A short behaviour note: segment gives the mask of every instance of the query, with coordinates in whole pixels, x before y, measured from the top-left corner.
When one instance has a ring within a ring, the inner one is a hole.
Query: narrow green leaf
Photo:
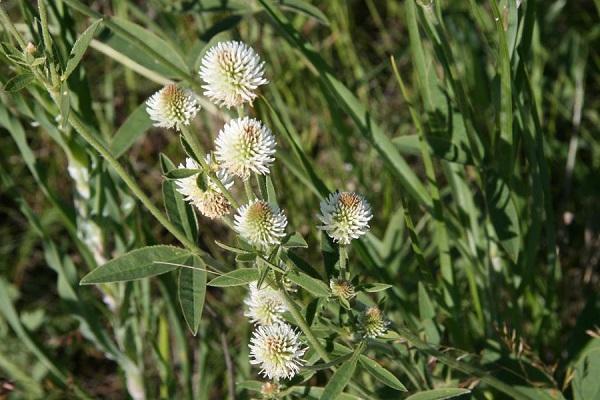
[[[171,246],[160,245],[140,248],[120,256],[95,269],[86,275],[79,283],[83,285],[134,280],[153,276],[165,273],[177,269],[181,263],[185,261],[191,254],[188,250]]]
[[[109,27],[112,30],[118,35],[108,39],[107,44],[122,53],[127,55],[139,64],[151,70],[170,77],[183,78],[187,78],[181,73],[189,73],[189,69],[184,59],[172,44],[143,27],[127,20],[116,17],[111,17]]]
[[[243,254],[245,255],[250,254],[254,254],[254,253],[248,250],[228,245],[215,240],[215,244],[220,247],[224,249],[232,252],[238,254]]]
[[[521,238],[520,235],[519,218],[516,207],[511,197],[510,189],[504,179],[490,170],[486,177],[485,188],[485,195],[488,205],[490,218],[497,236],[500,241],[502,246],[514,263],[517,261],[520,249]]]
[[[298,270],[294,269],[287,273],[286,276],[289,280],[298,285],[312,294],[318,297],[328,297],[330,293],[328,288],[326,284],[321,281],[314,278]]]
[[[177,191],[175,182],[168,180],[163,180],[162,185],[163,199],[168,218],[178,227],[183,231],[190,240],[196,241],[198,236],[198,223],[192,206],[183,200],[183,196]],[[172,170],[176,169],[175,166],[169,158],[161,153],[160,156],[160,162],[162,173],[165,174]]]
[[[377,379],[386,385],[394,389],[401,391],[407,391],[406,387],[389,371],[382,366],[377,362],[362,354],[359,358],[359,362],[362,367],[370,374]]]
[[[208,286],[219,287],[230,287],[235,286],[246,285],[259,279],[259,273],[258,269],[252,268],[241,268],[217,277],[211,280],[208,284]]]
[[[367,284],[361,289],[367,292],[373,293],[377,292],[384,291],[392,287],[393,286],[389,284],[379,283],[370,283],[372,284]]]
[[[16,92],[21,90],[31,83],[34,77],[31,73],[20,73],[12,78],[4,85],[4,90],[8,92]]]
[[[79,37],[74,44],[69,56],[65,70],[62,76],[62,80],[66,80],[75,69],[80,62],[83,56],[95,34],[98,27],[102,22],[102,18],[92,23]]]
[[[405,400],[442,400],[454,398],[471,392],[467,389],[457,388],[445,388],[443,389],[436,389],[425,391],[420,392],[410,396]]]
[[[321,400],[336,400],[350,381],[355,371],[357,364],[356,352],[348,361],[344,362],[331,378],[325,388],[321,397]]]
[[[68,119],[70,111],[70,97],[69,90],[66,80],[60,85],[59,102],[59,106],[61,118],[61,125],[64,129],[68,123]]]
[[[435,311],[433,305],[429,296],[423,284],[420,281],[418,284],[418,297],[419,313],[421,320],[432,319],[435,317]]]
[[[146,104],[142,103],[134,110],[119,128],[111,140],[110,147],[113,155],[117,158],[124,154],[135,142],[141,135],[152,126],[152,122],[149,117],[146,110]]]
[[[164,176],[168,179],[174,179],[174,180],[186,178],[200,173],[203,171],[200,169],[177,168],[167,172]]]
[[[285,238],[283,239],[282,243],[282,247],[287,248],[308,248],[308,245],[302,236],[297,232],[294,233],[289,235]]]
[[[325,14],[318,8],[305,1],[299,0],[280,0],[279,5],[283,10],[288,9],[308,16],[313,18],[321,23],[326,26],[330,25],[329,21]]]
[[[204,263],[197,257],[191,257],[186,264],[189,263],[195,268],[181,268],[179,272],[178,283],[178,295],[181,308],[188,327],[194,336],[196,335],[200,324],[205,299],[207,282],[207,274]]]
[[[344,362],[352,357],[352,352],[347,354],[339,357],[329,362],[325,363],[320,363],[308,366],[303,367],[303,369],[307,370],[316,371],[321,370],[328,369],[337,365],[343,362]]]

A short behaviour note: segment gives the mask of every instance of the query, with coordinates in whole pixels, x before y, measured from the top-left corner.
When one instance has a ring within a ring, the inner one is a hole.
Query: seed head
[[[330,290],[334,296],[344,300],[348,301],[356,296],[354,285],[350,281],[340,278],[335,279],[330,279]]]
[[[389,321],[385,319],[381,311],[378,307],[374,306],[369,308],[361,315],[360,320],[360,330],[364,337],[371,338],[376,338],[382,335],[386,332],[389,325]]]
[[[185,200],[192,204],[205,216],[212,219],[217,218],[229,213],[231,208],[229,203],[225,196],[221,193],[217,184],[211,180],[207,178],[208,182],[204,189],[198,185],[198,180],[200,173],[187,177],[176,180],[176,190],[183,195]],[[212,172],[216,172],[216,176],[226,188],[230,188],[233,182],[230,176],[223,170],[219,170],[217,165],[212,159],[210,155],[207,155],[205,160]],[[201,169],[200,165],[191,158],[186,158],[185,165],[180,163],[179,168],[194,169]]]

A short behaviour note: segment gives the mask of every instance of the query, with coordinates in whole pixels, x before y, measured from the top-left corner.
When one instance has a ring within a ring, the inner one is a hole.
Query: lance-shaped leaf
[[[186,263],[194,268],[188,268],[184,267],[180,269],[178,280],[178,295],[180,304],[184,317],[189,328],[193,335],[197,334],[198,329],[201,319],[202,312],[205,300],[207,281],[207,276],[206,267],[203,261],[197,257],[190,257]]]
[[[192,254],[187,250],[171,246],[163,245],[146,247],[129,252],[110,261],[95,269],[85,276],[80,282],[81,285],[135,280],[162,274],[177,269]]]

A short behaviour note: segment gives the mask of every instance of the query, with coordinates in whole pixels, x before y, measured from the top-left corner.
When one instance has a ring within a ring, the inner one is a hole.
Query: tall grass
[[[0,287],[0,393],[12,398],[266,398],[257,369],[250,368],[248,344],[253,327],[243,315],[248,282],[259,280],[282,291],[289,308],[284,318],[298,328],[308,349],[300,375],[281,384],[280,398],[483,399],[596,399],[600,393],[600,338],[598,202],[598,47],[600,3],[596,1],[347,1],[102,1],[61,0],[32,2],[1,2],[0,129],[1,234]],[[232,204],[246,202],[245,192],[279,205],[286,212],[290,234],[272,255],[246,244],[227,226],[196,214],[175,189],[176,165],[209,149],[223,124],[240,113],[260,119],[275,132],[278,148],[269,178],[252,178],[249,188],[234,188]],[[201,112],[181,139],[175,131],[153,128],[144,103],[152,93],[173,81],[202,94],[198,69],[203,56],[215,43],[236,38],[252,45],[264,59],[269,81],[251,107],[228,111],[200,96]],[[363,193],[373,209],[370,232],[347,247],[337,245],[317,229],[319,202],[336,189]],[[356,328],[362,307],[378,305],[392,325],[380,339],[358,340]],[[336,300],[329,291],[329,280],[344,272],[348,268],[359,293],[351,304]],[[297,292],[287,292],[288,280],[296,284]]]

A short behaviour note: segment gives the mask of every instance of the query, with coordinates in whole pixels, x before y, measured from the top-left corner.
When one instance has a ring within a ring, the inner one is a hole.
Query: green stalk
[[[348,255],[347,254],[347,246],[345,245],[340,245],[339,248],[339,260],[340,274],[342,279],[348,279],[347,262]]]
[[[286,291],[281,282],[278,282],[279,289],[282,294],[287,306],[287,307],[295,322],[306,336],[309,343],[322,359],[325,362],[330,362],[331,360],[328,353],[312,332],[310,327],[301,313],[296,304]]]
[[[249,179],[245,180],[244,181],[244,186],[247,198],[249,202],[253,201],[256,197],[254,194],[251,184]]]
[[[45,49],[44,50],[46,55],[48,59],[48,68],[50,72],[51,81],[53,86],[57,88],[60,84],[60,81],[56,72],[56,71],[52,49],[52,42],[48,27],[48,23],[47,10],[43,0],[38,0],[38,7],[40,18],[41,25],[42,29],[42,36],[44,44]]]

